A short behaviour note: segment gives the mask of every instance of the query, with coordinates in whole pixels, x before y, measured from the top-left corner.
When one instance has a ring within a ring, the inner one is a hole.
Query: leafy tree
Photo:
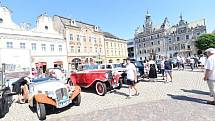
[[[215,34],[204,34],[200,36],[197,38],[196,45],[196,47],[200,50],[205,50],[209,48],[215,48]]]

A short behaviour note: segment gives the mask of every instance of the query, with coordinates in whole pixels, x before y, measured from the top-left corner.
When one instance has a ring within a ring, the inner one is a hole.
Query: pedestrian
[[[195,55],[193,59],[194,59],[194,68],[198,68],[198,64],[199,60],[197,56]]]
[[[190,60],[190,65],[192,72],[194,68],[195,61],[193,57],[191,57]]]
[[[209,104],[215,105],[215,87],[214,89],[215,83],[215,48],[210,48],[206,50],[206,51],[208,58],[205,65],[205,70],[204,81],[207,81],[208,86],[210,91],[210,95],[213,96],[214,100],[213,98],[213,101],[207,101],[208,105]]]
[[[184,57],[180,57],[180,62],[182,69],[183,70],[184,70],[185,58]]]
[[[165,60],[163,56],[161,62],[161,73],[163,78],[162,79],[164,80],[165,67],[165,63],[164,65]]]
[[[128,99],[132,98],[131,97],[131,93],[132,87],[135,91],[135,92],[134,96],[138,96],[139,94],[139,93],[136,88],[136,84],[135,84],[137,81],[137,70],[134,64],[132,63],[131,62],[129,58],[126,59],[127,63],[126,67],[127,79],[127,83],[129,87],[129,94],[127,98]]]
[[[204,69],[205,63],[206,61],[206,57],[202,54],[199,61],[200,61],[201,70],[203,71]]]
[[[154,82],[157,77],[157,74],[155,61],[154,61],[151,59],[149,59],[149,68],[150,66],[149,73],[149,81],[153,81]]]
[[[181,58],[180,56],[177,56],[177,64],[178,70],[180,70],[181,64],[180,65],[181,60],[180,62]]]
[[[167,58],[169,57],[165,57],[164,66],[166,78],[165,83],[169,82],[168,81],[168,77],[170,77],[170,82],[172,82],[172,64],[170,60],[170,59]]]

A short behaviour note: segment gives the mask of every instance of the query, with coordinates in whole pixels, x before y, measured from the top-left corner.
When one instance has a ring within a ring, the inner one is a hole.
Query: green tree
[[[196,46],[198,49],[203,51],[209,48],[215,48],[215,34],[204,34],[198,37],[196,42]]]

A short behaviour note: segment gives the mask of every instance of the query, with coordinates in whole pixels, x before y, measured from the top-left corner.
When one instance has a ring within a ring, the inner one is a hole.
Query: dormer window
[[[48,30],[48,26],[45,26],[45,30]]]

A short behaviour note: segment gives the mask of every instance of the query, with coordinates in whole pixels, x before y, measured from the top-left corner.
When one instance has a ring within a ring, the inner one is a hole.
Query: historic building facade
[[[23,23],[19,25],[13,22],[12,17],[12,13],[8,8],[4,6],[0,6],[0,48],[12,48],[17,49],[15,48],[25,49],[29,50],[31,54],[31,63],[33,68],[37,67],[35,66],[40,66],[43,70],[44,71],[48,68],[59,67],[59,66],[65,69],[68,69],[67,55],[66,50],[66,44],[64,40],[63,35],[61,35],[53,29],[53,19],[45,14],[39,16],[37,19],[36,27],[32,28],[29,24],[25,23]]]
[[[165,54],[165,37],[169,28],[169,22],[167,18],[165,18],[163,22],[160,26],[154,27],[153,28],[151,17],[151,15],[147,12],[146,16],[145,17],[145,25],[141,26],[143,27],[138,27],[135,32],[135,37],[134,37],[136,52],[137,60],[143,60],[151,58],[152,59],[159,58],[163,55]]]
[[[136,61],[136,53],[135,49],[136,51],[135,46],[135,41],[132,39],[131,39],[127,41],[127,45],[128,57],[132,59],[135,59]]]
[[[127,44],[126,40],[121,39],[115,36],[110,33],[106,32],[103,32],[104,36],[105,43],[106,59],[106,63],[122,63],[123,61],[123,59],[127,58]]]
[[[172,57],[177,55],[178,54],[187,57],[187,56],[191,56],[197,54],[197,50],[195,46],[195,41],[197,37],[203,33],[206,33],[206,28],[205,21],[204,19],[188,23],[180,16],[180,20],[179,23],[173,26],[170,26],[167,17],[164,20],[162,24],[156,27],[153,27],[151,17],[151,15],[147,12],[146,16],[145,17],[145,25],[142,26],[144,27],[138,27],[135,32],[135,37],[134,37],[137,54],[137,60],[143,60],[151,58],[152,59],[159,59],[163,56],[165,56]]]
[[[52,18],[54,18],[54,26],[55,30],[64,35],[65,40],[66,40],[68,56],[68,61],[70,65],[68,68],[73,69],[77,67],[77,64],[84,63],[89,63],[94,62],[101,63],[105,62],[104,40],[103,32],[101,30],[98,26],[94,25],[93,25],[72,19],[63,17],[61,16],[56,15]]]

